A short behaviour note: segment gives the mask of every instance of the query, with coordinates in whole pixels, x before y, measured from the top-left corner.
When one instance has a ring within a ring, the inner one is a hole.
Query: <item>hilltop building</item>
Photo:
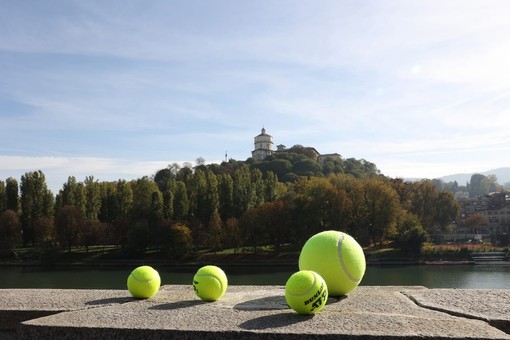
[[[273,138],[271,135],[267,134],[265,128],[262,128],[261,133],[254,138],[254,149],[252,152],[252,158],[257,161],[263,160],[268,156],[273,154],[274,152],[282,152],[287,150],[285,145],[281,144],[277,145],[277,150],[275,151],[273,149]],[[311,147],[303,147],[303,149],[307,151],[307,154],[313,156],[312,158],[322,165],[328,160],[336,161],[341,162],[342,160],[341,155],[337,153],[325,154],[320,154],[315,148]]]
[[[254,149],[252,152],[252,158],[257,161],[261,161],[273,153],[273,145],[272,136],[266,133],[265,128],[261,128],[261,133],[254,138]]]

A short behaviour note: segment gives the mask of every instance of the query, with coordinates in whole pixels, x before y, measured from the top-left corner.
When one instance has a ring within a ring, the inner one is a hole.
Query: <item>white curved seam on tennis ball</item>
[[[223,291],[223,286],[221,281],[217,276],[210,274],[196,274],[195,276],[201,277],[205,277],[207,276],[211,277],[215,279],[219,282],[220,286],[220,291]]]
[[[131,273],[131,276],[137,281],[141,283],[148,283],[152,281],[153,281],[153,279],[145,280],[140,279],[137,277],[136,276],[134,273]]]
[[[300,294],[295,294],[288,292],[286,293],[292,296],[302,296],[306,294],[310,293],[311,290],[315,288],[314,287],[316,283],[317,278],[315,273],[312,273],[314,280],[311,285],[309,289],[308,289],[304,292]]]
[[[337,248],[338,255],[339,261],[343,270],[347,276],[349,280],[350,280],[355,283],[359,282],[361,280],[359,279],[355,279],[348,270],[344,262],[342,255],[342,250],[341,250],[343,239],[344,241],[344,234],[342,233],[340,233],[340,237],[338,241]]]

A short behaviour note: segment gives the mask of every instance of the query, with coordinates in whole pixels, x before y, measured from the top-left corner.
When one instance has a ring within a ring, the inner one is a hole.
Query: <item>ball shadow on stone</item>
[[[121,304],[134,301],[135,300],[133,297],[129,296],[130,297],[124,297],[108,298],[96,300],[88,301],[84,303],[87,305],[106,305],[117,304]]]
[[[287,327],[292,325],[312,319],[315,315],[300,315],[294,312],[288,312],[281,314],[269,315],[258,317],[244,322],[239,325],[240,328],[247,330],[262,330],[266,329]]]
[[[234,306],[234,309],[247,311],[250,310],[282,310],[289,309],[284,296],[268,296],[270,297],[265,297],[246,301],[239,303]]]
[[[200,300],[187,300],[185,301],[180,301],[169,303],[149,307],[149,309],[156,310],[173,310],[177,309],[188,308],[203,304],[206,303]]]

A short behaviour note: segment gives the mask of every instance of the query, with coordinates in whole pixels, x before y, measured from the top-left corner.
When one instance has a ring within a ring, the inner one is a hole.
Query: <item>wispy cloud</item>
[[[229,149],[232,157],[244,159],[250,156],[254,136],[263,125],[274,136],[276,144],[300,144],[313,146],[320,150],[373,161],[384,170],[399,162],[406,162],[406,171],[421,172],[424,177],[435,168],[444,169],[478,162],[481,168],[499,163],[508,142],[506,128],[510,122],[510,25],[506,17],[510,4],[505,1],[325,1],[202,2],[126,1],[120,3],[76,0],[41,3],[37,1],[6,2],[0,15],[0,66],[3,70],[0,82],[0,153],[7,157],[31,157],[29,163],[47,165],[45,156],[72,175],[76,158],[94,160],[82,163],[83,167],[99,173],[108,161],[159,162],[165,159],[189,160],[200,156],[212,161]],[[10,171],[3,163],[22,164],[23,159],[2,159],[0,167]]]

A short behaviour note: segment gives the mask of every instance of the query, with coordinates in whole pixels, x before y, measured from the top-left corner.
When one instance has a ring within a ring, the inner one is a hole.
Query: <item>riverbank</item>
[[[140,264],[150,263],[162,266],[196,266],[210,264],[237,266],[293,266],[298,263],[299,251],[295,249],[288,249],[284,248],[278,252],[264,249],[257,252],[224,250],[220,252],[213,252],[205,250],[197,251],[191,255],[180,258],[170,258],[157,251],[148,251],[142,255],[130,256],[124,255],[119,247],[92,247],[88,248],[74,248],[69,252],[56,251],[49,256],[45,256],[36,248],[23,249],[17,252],[15,256],[9,259],[0,260],[0,265],[7,266],[13,265],[20,266],[129,266]],[[492,251],[496,249],[503,254],[507,254],[502,264],[510,264],[508,256],[508,248],[480,246],[425,245],[420,255],[410,255],[392,247],[380,248],[364,248],[367,265],[372,266],[399,265],[474,265],[472,254]]]

